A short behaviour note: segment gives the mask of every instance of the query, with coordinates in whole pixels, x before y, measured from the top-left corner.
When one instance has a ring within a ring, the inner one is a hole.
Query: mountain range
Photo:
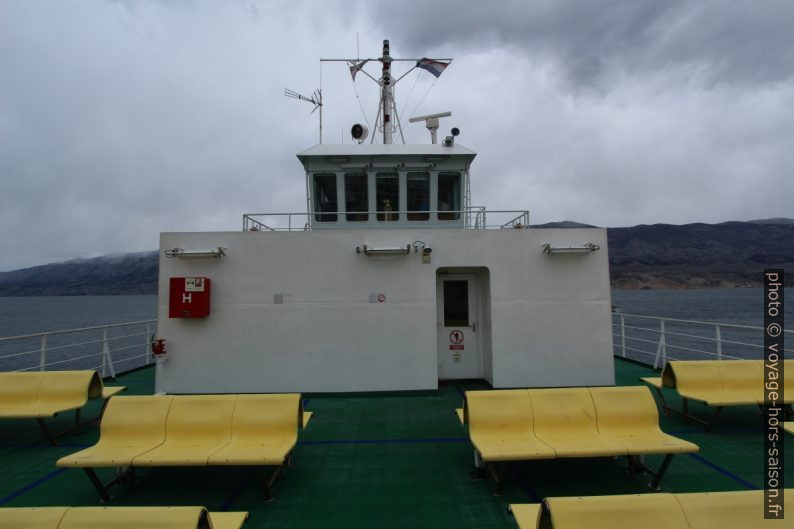
[[[776,218],[741,222],[734,221],[715,224],[698,223],[682,225],[660,224],[607,228],[608,237],[611,285],[615,289],[645,289],[755,287],[762,286],[764,268],[779,268],[791,271],[786,280],[786,286],[794,286],[794,219]],[[158,278],[158,251],[111,255],[49,264],[0,273],[0,296],[156,294]],[[532,229],[585,227],[589,225],[570,221],[534,225]]]

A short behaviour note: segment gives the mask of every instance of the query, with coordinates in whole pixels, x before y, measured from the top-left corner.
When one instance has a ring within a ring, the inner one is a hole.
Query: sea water
[[[39,369],[43,360],[48,369],[74,369],[103,368],[103,349],[106,332],[113,362],[117,371],[132,369],[146,363],[145,353],[150,334],[154,332],[156,324],[142,324],[63,334],[48,335],[43,341],[40,336],[10,341],[0,341],[0,371],[24,369],[28,370]],[[78,296],[0,297],[0,338],[156,319],[157,315],[157,296]],[[105,374],[109,374],[109,368],[105,362]]]
[[[613,316],[613,332],[614,352],[622,356],[624,342],[626,347],[626,356],[648,363],[663,365],[665,359],[689,360],[694,359],[713,359],[719,356],[757,359],[763,356],[764,292],[762,288],[741,289],[698,289],[654,291],[612,291],[612,302],[616,312]],[[784,289],[785,305],[784,328],[794,332],[794,288]],[[634,317],[627,315],[654,316],[674,319],[727,324],[718,326],[665,321],[664,343],[660,348],[661,325],[658,320]],[[794,358],[794,333],[785,333],[787,354]],[[731,325],[747,326],[752,328],[738,328]]]

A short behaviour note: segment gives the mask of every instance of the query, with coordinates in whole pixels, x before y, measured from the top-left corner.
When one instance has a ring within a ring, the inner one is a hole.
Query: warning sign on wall
[[[450,343],[449,348],[451,350],[464,350],[464,334],[461,330],[455,329],[450,333],[449,338]]]

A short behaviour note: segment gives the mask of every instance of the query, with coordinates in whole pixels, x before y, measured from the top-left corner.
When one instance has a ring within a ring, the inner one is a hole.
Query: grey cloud
[[[599,225],[706,221],[794,216],[791,146],[794,142],[794,84],[791,73],[792,48],[785,23],[793,18],[789,2],[728,3],[561,0],[526,3],[428,2],[410,10],[395,4],[194,0],[178,2],[0,2],[0,248],[0,271],[65,259],[156,248],[160,231],[239,230],[243,212],[302,211],[305,207],[305,180],[295,154],[317,142],[317,116],[308,105],[282,97],[284,86],[306,93],[319,87],[318,57],[351,57],[360,31],[362,56],[377,56],[382,38],[390,38],[396,56],[447,54],[457,59],[437,81],[424,71],[413,72],[398,87],[398,101],[408,114],[453,110],[443,127],[460,126],[460,143],[479,152],[472,171],[475,202],[497,209],[529,208],[534,223],[568,219]],[[335,62],[322,68],[325,142],[340,143],[352,123],[362,118],[347,68]],[[372,82],[360,76],[356,88],[372,122],[377,95]],[[405,124],[408,143],[428,142],[425,127]]]
[[[548,61],[564,72],[569,86],[578,90],[608,91],[624,75],[634,75],[671,68],[684,68],[700,74],[706,85],[721,83],[755,85],[773,84],[790,80],[794,74],[794,58],[789,51],[794,45],[794,37],[789,24],[794,18],[794,3],[769,0],[738,2],[715,0],[690,1],[618,0],[593,1],[559,0],[492,2],[456,2],[430,0],[422,3],[422,9],[408,10],[394,2],[378,3],[379,17],[391,21],[395,37],[411,43],[412,51],[424,53],[428,50],[460,51],[468,52],[500,46],[513,47],[517,52],[541,62]]]

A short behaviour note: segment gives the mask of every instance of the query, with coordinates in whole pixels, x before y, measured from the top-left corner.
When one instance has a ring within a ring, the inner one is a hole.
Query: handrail
[[[151,362],[150,337],[156,329],[157,319],[135,321],[59,330],[4,337],[0,337],[0,345],[6,350],[16,342],[20,342],[27,350],[0,354],[0,361],[4,361],[5,366],[0,369],[19,371],[39,370],[44,371],[53,367],[76,362],[79,369],[89,368],[100,370],[103,377],[108,376],[116,377],[116,365],[134,360],[142,360],[128,368],[133,369]],[[55,345],[48,343],[50,338],[56,336],[62,337],[76,334],[101,331],[101,339],[90,339],[86,337],[74,336],[72,341]],[[145,325],[145,331],[127,331],[115,336],[108,333],[109,329]],[[142,347],[143,355],[121,355],[121,351],[126,351]],[[88,367],[85,360],[97,357],[101,358],[101,365]],[[38,361],[26,361],[19,357],[38,353]],[[38,340],[40,346],[36,349],[31,349],[30,340]],[[53,352],[59,352],[57,358],[47,357]],[[96,350],[89,346],[100,345]]]
[[[696,320],[690,320],[670,318],[625,313],[617,312],[612,315],[620,315],[628,317],[651,319],[656,320],[660,320],[662,319],[669,322],[673,322],[697,324],[713,326],[711,325],[719,325],[722,327],[739,328],[757,330],[763,330],[763,326],[752,326],[719,322],[708,322]],[[784,330],[788,333],[794,333],[794,330]]]
[[[435,228],[492,229],[529,229],[529,210],[487,210],[481,206],[470,206],[464,209],[456,210],[411,210],[337,211],[283,212],[259,213],[247,213],[243,215],[243,231],[304,231],[314,229],[386,228]],[[488,214],[493,215],[509,216],[507,221],[488,225],[487,218]],[[345,215],[366,215],[366,220],[356,221],[347,221]],[[342,221],[320,221],[315,219],[322,216],[335,216]],[[415,214],[427,215],[427,220],[407,219],[407,215],[417,215]],[[387,216],[389,215],[402,216],[398,219],[386,220],[378,220],[376,216]],[[282,225],[274,226],[262,220],[264,218],[273,218]],[[455,217],[450,219],[439,219],[438,215],[451,215]],[[292,217],[303,219],[307,222],[295,222]]]
[[[7,337],[0,337],[0,342],[19,339],[39,337],[46,334],[49,335],[54,335],[95,330],[99,330],[108,328],[112,328],[135,325],[137,324],[156,323],[157,319],[153,319],[149,320],[144,320],[129,322],[103,325],[79,328],[43,332],[24,335],[20,335]]]
[[[628,357],[627,351],[655,357],[652,366],[656,369],[669,360],[680,359],[699,359],[703,358],[732,359],[752,358],[758,355],[758,349],[764,349],[762,341],[764,327],[759,325],[751,325],[670,318],[614,312],[613,316],[612,329],[615,356]],[[666,326],[670,324],[684,326],[713,329],[714,335],[710,336],[672,331]],[[626,324],[626,318],[636,318],[658,322],[659,328]],[[639,346],[638,342],[655,346],[655,352],[625,345],[627,340]],[[736,333],[741,333],[740,340],[723,337],[723,330],[730,330]],[[668,348],[687,354],[688,358],[674,358],[668,354]],[[725,346],[731,346],[733,354],[726,354],[723,350]],[[783,353],[794,353],[794,349],[784,348]],[[705,344],[715,347],[713,351],[703,348]],[[785,334],[794,334],[794,330],[785,329]],[[678,339],[679,343],[669,343],[670,338]],[[753,338],[761,343],[752,343]],[[750,335],[750,331],[758,334]]]

